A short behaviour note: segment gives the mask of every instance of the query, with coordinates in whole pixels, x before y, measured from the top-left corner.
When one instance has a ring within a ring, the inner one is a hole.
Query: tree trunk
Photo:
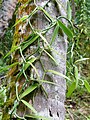
[[[48,94],[48,98],[46,99],[44,95],[38,89],[38,92],[35,97],[35,99],[33,103],[34,107],[39,113],[40,115],[45,116],[52,117],[52,120],[64,120],[65,114],[64,102],[65,100],[65,94],[66,86],[65,79],[57,75],[54,75],[48,72],[45,76],[45,78],[44,79],[47,80],[51,81],[59,85],[60,86],[56,86],[45,84],[43,84],[43,85],[45,89]],[[52,63],[50,59],[47,54],[43,53],[41,57],[41,62],[40,64],[39,60],[35,65],[41,75],[41,79],[43,79],[44,78],[42,76],[44,72],[43,71],[41,63],[42,63],[44,67],[45,70],[53,70],[59,72],[63,74],[65,74],[66,66],[66,48],[67,50],[66,36],[59,32],[59,34],[56,38],[55,42],[53,42],[52,47],[52,48],[56,50],[59,54],[56,54],[52,49],[51,54],[54,57],[58,64],[58,66]],[[49,2],[45,8],[46,11],[54,18],[55,18],[60,15],[65,16],[66,16],[66,1],[58,0],[58,4],[55,4],[55,2]],[[38,14],[38,18],[37,23],[39,29],[42,29],[47,26],[48,22],[45,19],[41,11],[41,13]],[[51,37],[52,37],[53,29],[52,29],[47,32],[46,37],[49,43],[50,43]],[[38,5],[42,6],[44,5],[46,1],[39,0],[38,2],[37,0]],[[65,22],[64,19],[63,21]]]
[[[12,19],[13,13],[15,10],[17,2],[17,0],[12,0],[14,1],[10,0],[2,0],[4,1],[0,0],[2,1],[1,5],[2,4],[0,8],[0,39],[4,34],[7,27],[8,29],[9,21]]]
[[[67,44],[66,40],[67,38],[65,34],[59,29],[59,34],[57,35],[56,40],[52,43],[51,48],[52,46],[52,50],[49,51],[50,55],[49,54],[48,56],[47,50],[46,48],[42,53],[39,60],[36,61],[35,64],[34,64],[40,76],[40,80],[47,80],[56,84],[58,85],[54,85],[45,83],[42,84],[42,87],[38,88],[35,92],[34,97],[34,101],[33,99],[30,95],[30,98],[28,95],[28,102],[32,104],[33,106],[37,111],[40,116],[51,117],[52,120],[64,120],[65,116],[65,110],[64,103],[65,99],[66,83],[65,79],[61,76],[55,74],[55,71],[65,74],[66,68],[66,58]],[[67,0],[55,0],[50,1],[46,0],[36,0],[36,5],[43,7],[50,15],[53,19],[55,19],[59,16],[61,15],[65,17],[66,17]],[[15,31],[13,44],[12,46],[18,45],[24,41],[31,32],[32,34],[31,28],[30,28],[27,23],[30,21],[28,21],[21,23],[21,22],[16,26]],[[46,28],[50,23],[50,22],[43,13],[43,12],[39,10],[33,17],[31,20],[33,27],[39,31]],[[32,3],[34,2],[30,2],[27,6],[27,3],[25,6],[25,1],[19,0],[18,1],[22,3],[17,12],[16,21],[26,15],[30,14],[31,11],[35,8],[35,4]],[[15,75],[20,71],[20,67],[19,66],[18,66],[13,67],[9,72],[9,79],[11,82],[15,82],[16,77]],[[24,58],[26,55],[30,57],[30,53],[31,55],[37,48],[37,42],[36,42],[27,49],[24,53]],[[45,37],[48,43],[50,43],[54,29],[54,27],[46,32]],[[17,61],[21,62],[22,61],[21,56],[19,52],[14,52],[16,53],[12,54],[12,62],[14,61],[18,62]],[[25,81],[25,77],[23,74],[18,80],[17,82],[19,83],[18,91],[20,91]],[[37,74],[35,73],[35,69],[32,68],[30,71],[30,78],[36,79],[37,78]],[[12,88],[16,86],[14,86],[10,88],[10,99],[14,98],[15,100],[15,89]],[[26,111],[20,111],[22,107],[18,107],[18,111],[17,114],[22,117],[25,112]],[[51,54],[56,61],[56,63],[55,63],[50,59],[52,58],[50,56]],[[40,38],[40,48],[43,48],[43,42],[42,42]],[[32,54],[36,57],[40,54],[37,52],[36,54]],[[66,25],[66,22],[63,18],[62,20]],[[47,49],[47,46],[45,43],[44,45]],[[26,113],[31,112],[27,110]]]

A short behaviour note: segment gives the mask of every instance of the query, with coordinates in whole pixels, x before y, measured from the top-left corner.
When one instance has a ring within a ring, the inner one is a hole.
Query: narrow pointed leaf
[[[44,36],[40,33],[36,32],[36,34],[40,36],[45,43],[49,46],[50,46],[48,42]]]
[[[72,11],[70,6],[70,2],[68,0],[67,5],[67,16],[70,21],[71,21],[72,15]]]
[[[17,46],[13,46],[11,50],[5,55],[4,59],[10,55],[12,53],[18,49],[20,48]]]
[[[90,93],[90,86],[88,82],[89,81],[84,80],[84,84],[88,92]]]
[[[52,21],[53,21],[53,18],[49,15],[47,11],[41,7],[38,8],[43,11],[46,16]]]
[[[75,63],[80,62],[87,60],[89,60],[90,58],[81,58],[83,59],[76,60]]]
[[[24,70],[25,71],[26,71],[30,65],[30,63],[26,62],[24,66],[24,69],[23,67],[22,69],[19,73],[17,77],[17,79],[21,77],[20,76],[23,74],[23,68]],[[36,60],[35,56],[34,58],[33,56],[29,61],[32,63]]]
[[[38,71],[34,65],[29,61],[26,63],[29,63],[35,71],[35,72],[39,78],[39,74]]]
[[[25,115],[25,117],[36,119],[47,120],[53,120],[51,118],[47,118],[42,116],[36,115]]]
[[[65,26],[59,19],[58,22],[58,23],[60,27],[63,31],[69,38],[73,38],[73,34],[70,29]]]
[[[68,89],[67,96],[68,97],[70,97],[72,93],[73,93],[76,88],[76,82],[73,82]]]
[[[47,70],[47,72],[51,72],[52,73],[60,76],[70,81],[71,81],[68,77],[61,73],[53,70]]]
[[[76,84],[76,88],[78,85],[78,70],[77,66],[73,66],[75,67],[75,76]]]
[[[6,71],[14,66],[17,66],[15,65],[19,64],[19,62],[16,62],[10,65],[5,66],[0,68],[0,73]]]
[[[23,5],[21,8],[21,9],[25,8],[27,4],[30,4],[28,3],[32,1],[33,0],[29,0],[24,4]]]
[[[20,100],[21,99],[30,93],[38,87],[38,84],[34,84],[32,85],[25,90],[20,96]]]
[[[25,16],[24,16],[17,21],[14,25],[13,27],[14,27],[21,22],[26,21],[24,20],[28,19],[28,15],[27,15]]]
[[[34,81],[36,81],[40,83],[45,83],[54,85],[59,86],[60,86],[60,85],[53,82],[51,82],[48,80],[40,80],[34,79],[36,80],[31,79]]]
[[[24,50],[30,45],[34,42],[39,38],[39,35],[34,36],[32,39],[30,39],[23,44],[25,45],[22,45],[22,52]]]
[[[45,49],[44,51],[54,62],[58,65],[57,61],[55,60],[53,56],[51,56]]]
[[[33,108],[34,107],[27,102],[28,101],[23,100],[21,100],[28,108],[32,110],[32,112],[36,114],[38,112]]]
[[[54,33],[53,33],[50,45],[54,42],[56,37],[57,37],[59,28],[59,27],[58,23],[54,30]]]

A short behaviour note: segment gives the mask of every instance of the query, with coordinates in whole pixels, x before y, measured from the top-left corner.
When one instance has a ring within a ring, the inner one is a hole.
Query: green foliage
[[[90,118],[90,109],[89,105],[90,93],[90,0],[70,0],[68,7],[68,18],[71,18],[71,16],[74,17],[71,14],[71,11],[70,4],[72,8],[75,7],[75,16],[74,16],[75,19],[72,18],[71,20],[73,25],[74,35],[73,39],[71,40],[68,39],[69,43],[68,44],[67,61],[67,75],[71,80],[72,81],[67,81],[67,99],[66,104],[67,108],[66,120],[70,120],[71,118],[77,120],[77,119],[84,120],[89,120]],[[72,29],[70,25],[69,27]],[[74,4],[72,3],[73,1],[74,3]],[[74,12],[73,10],[72,12]],[[73,6],[74,5],[76,6]]]
[[[45,118],[41,116],[38,116],[37,111],[33,108],[31,104],[30,104],[25,100],[24,99],[28,94],[32,95],[32,93],[40,87],[46,95],[47,97],[47,94],[43,87],[42,83],[52,84],[53,85],[57,85],[57,84],[44,79],[45,74],[48,72],[53,74],[58,75],[66,79],[67,81],[67,96],[68,98],[73,96],[74,95],[78,95],[78,92],[81,96],[84,92],[89,92],[90,94],[90,72],[89,74],[90,68],[90,11],[90,4],[89,0],[75,0],[76,9],[76,13],[75,20],[72,20],[73,28],[72,27],[72,26],[67,27],[58,19],[53,19],[44,9],[44,8],[38,6],[27,16],[25,16],[19,19],[13,26],[14,27],[18,25],[20,23],[26,21],[26,20],[31,18],[36,13],[40,10],[41,10],[46,17],[46,19],[50,21],[50,25],[44,30],[37,30],[33,28],[31,22],[30,24],[31,30],[32,28],[32,32],[27,38],[24,42],[21,43],[17,46],[12,46],[12,48],[11,48],[13,37],[13,31],[9,29],[6,33],[6,34],[2,44],[2,42],[0,42],[0,55],[3,56],[5,55],[4,60],[1,57],[0,62],[0,74],[2,73],[3,74],[4,73],[13,67],[18,65],[20,69],[20,70],[16,75],[16,82],[22,75],[24,76],[26,80],[21,89],[20,93],[18,93],[18,86],[16,83],[16,98],[14,102],[13,108],[11,108],[11,115],[15,115],[18,119],[32,118],[39,119],[37,118],[48,120],[48,118]],[[59,33],[59,29],[61,29],[68,37],[69,45],[68,43],[67,63],[67,76],[64,75],[56,71],[52,70],[46,70],[43,68],[44,73],[43,80],[41,80],[38,72],[35,66],[34,65],[35,62],[40,59],[40,57],[43,52],[46,53],[53,62],[58,65],[56,61],[50,53],[53,49],[51,45],[55,40],[57,36]],[[21,102],[26,106],[34,113],[37,115],[26,115],[22,118],[19,117],[16,113],[17,107],[18,107],[20,102]],[[9,59],[11,55],[12,54],[16,52],[19,52],[21,57],[21,63],[17,62],[15,62],[11,64],[7,65],[3,62],[6,60],[8,61],[8,57]],[[30,56],[26,57],[24,55],[24,51],[28,49],[31,45],[35,43],[35,41],[37,45],[37,49]],[[1,87],[0,92],[0,107],[4,106],[4,102],[6,97],[6,90],[9,90],[4,87]],[[49,44],[47,40],[45,37],[46,32],[47,34],[47,30],[52,29],[50,28],[54,27],[54,32],[53,32],[51,40]],[[38,79],[34,79],[32,75],[28,77],[26,73],[30,68],[33,68]],[[68,2],[68,12],[67,10],[68,17],[68,21],[70,22],[72,18],[71,12],[72,12],[70,5],[70,2]],[[41,49],[40,45],[40,41],[41,39],[45,45],[46,43],[46,46],[43,45]],[[27,86],[29,79],[32,83],[32,84],[26,88],[26,84]],[[37,54],[35,53],[40,53],[37,57],[33,55]],[[74,34],[72,32],[73,30]],[[61,15],[60,18],[62,17]],[[6,86],[9,87],[11,86]],[[88,116],[87,119],[88,120]]]
[[[72,81],[73,82],[68,81],[67,83],[68,89],[68,93],[66,94],[70,94],[67,96],[70,97],[75,90],[79,87],[83,89],[87,88],[87,91],[88,93],[89,85],[88,81],[84,82],[84,80],[88,79],[89,80],[90,78],[90,72],[89,74],[90,68],[90,31],[88,26],[90,26],[90,14],[88,14],[90,6],[89,7],[90,2],[86,0],[82,0],[78,1],[77,0],[75,1],[75,5],[76,11],[75,20],[71,20],[73,21],[73,26],[74,30],[73,28],[75,35],[74,33],[74,38],[71,40],[70,38],[69,43],[67,57],[67,75]],[[70,9],[70,5],[69,8],[67,9]],[[73,84],[74,86],[72,89]],[[87,85],[88,87],[88,88],[86,87]],[[88,82],[88,85],[85,84],[87,84]],[[76,87],[75,85],[76,83]],[[70,10],[69,11],[70,13]]]
[[[73,83],[69,86],[71,87],[68,87],[67,98],[70,97],[73,92],[76,88],[76,81],[72,82]]]
[[[32,114],[34,115],[26,115],[27,118],[39,119],[46,120],[51,120],[53,118],[46,118],[42,116],[36,115]]]
[[[69,0],[67,3],[67,17],[71,22],[72,16],[72,12]]]
[[[2,4],[2,0],[0,0],[0,8]]]
[[[85,79],[84,83],[86,88],[89,93],[90,93],[90,85],[89,84]]]
[[[6,88],[2,86],[0,86],[0,107],[2,107],[3,106],[5,101],[6,101]]]
[[[58,23],[60,27],[69,38],[73,38],[73,35],[70,29],[65,26],[61,21],[58,21]]]
[[[21,100],[28,108],[32,110],[33,113],[37,114],[37,112],[29,103],[24,100]]]
[[[58,30],[60,29],[71,39],[73,38],[73,34],[71,30],[63,24],[59,18],[57,19],[53,19],[52,16],[51,17],[44,8],[39,6],[36,6],[36,7],[30,14],[19,19],[13,26],[14,27],[23,22],[27,20],[29,20],[29,24],[31,29],[32,29],[32,33],[21,43],[17,45],[12,45],[12,46],[11,50],[8,51],[4,58],[4,60],[11,56],[15,53],[19,53],[21,58],[21,62],[16,61],[12,63],[12,62],[7,65],[1,67],[0,69],[0,73],[5,72],[11,69],[12,71],[10,72],[13,72],[13,69],[18,66],[19,70],[20,71],[15,71],[15,77],[16,77],[14,81],[16,81],[15,85],[16,85],[16,97],[15,99],[7,100],[6,105],[9,106],[13,104],[13,105],[10,109],[10,115],[13,116],[13,115],[20,119],[25,119],[26,117],[37,118],[45,119],[47,120],[49,118],[45,118],[41,116],[38,116],[37,112],[30,103],[23,99],[28,96],[26,95],[31,95],[32,97],[32,92],[34,92],[38,89],[37,88],[43,89],[42,90],[45,94],[46,97],[48,97],[47,93],[44,88],[42,83],[53,84],[51,85],[56,85],[58,84],[48,81],[50,80],[45,80],[45,76],[47,73],[48,72],[52,74],[54,74],[62,77],[65,78],[70,81],[70,79],[66,76],[56,71],[52,70],[46,70],[41,62],[42,66],[44,72],[43,79],[40,79],[40,75],[39,75],[38,71],[34,65],[34,64],[38,59],[41,63],[40,58],[42,54],[42,53],[46,53],[48,57],[52,60],[54,64],[58,65],[58,64],[54,58],[51,54],[51,51],[54,50],[51,45],[55,40],[55,39],[59,33]],[[38,11],[42,11],[45,16],[48,21],[49,19],[50,24],[43,30],[38,30],[34,29],[30,21],[31,17],[33,17]],[[18,116],[17,113],[17,109],[19,105],[21,102],[33,112],[31,113],[35,113],[35,115],[25,115],[22,117]],[[50,28],[54,28],[54,32],[51,40],[49,44],[46,38],[45,37],[45,36],[48,30],[52,29]],[[31,54],[27,55],[25,55],[25,51],[34,43],[35,43],[37,47],[35,51]],[[25,79],[25,80],[20,91],[18,91],[18,86],[19,88],[17,81],[22,78],[23,75]],[[36,74],[36,79],[34,78],[33,77],[33,73],[29,73],[31,74],[29,75],[27,75],[28,70],[29,71],[31,72],[31,68],[32,69],[36,72],[34,74]],[[11,88],[15,86],[12,85],[12,86],[10,85],[8,86],[7,84],[7,91],[11,86]],[[41,39],[43,44],[41,47],[40,45]],[[66,19],[65,17],[64,19]],[[8,35],[7,37],[9,37]],[[10,47],[9,45],[8,47]],[[36,55],[37,53],[37,57]],[[31,85],[30,83],[31,81]],[[10,43],[10,40],[9,41]],[[34,95],[33,96],[34,98]]]
[[[34,84],[32,85],[25,90],[20,96],[20,100],[21,99],[30,93],[38,87],[38,84]]]
[[[14,31],[12,29],[8,28],[5,34],[5,37],[1,39],[0,37],[0,55],[2,55],[2,56],[6,54],[11,48],[13,37],[13,33]],[[3,41],[3,42],[2,43],[2,41]]]

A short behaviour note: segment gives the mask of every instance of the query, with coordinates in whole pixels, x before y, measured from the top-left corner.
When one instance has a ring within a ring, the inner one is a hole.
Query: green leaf
[[[36,57],[32,55],[32,56],[29,57],[27,61],[27,62],[29,65],[28,61],[31,63],[35,62],[37,58]]]
[[[49,15],[47,11],[41,7],[38,8],[43,11],[46,16],[51,20],[49,21],[53,21],[53,18]]]
[[[17,66],[15,65],[19,64],[19,62],[16,62],[10,65],[5,66],[0,68],[0,73],[6,71],[14,66]]]
[[[20,48],[17,46],[13,46],[11,50],[5,55],[4,59],[10,55],[10,54]]]
[[[33,105],[30,105],[27,101],[23,100],[21,100],[28,108],[32,110],[32,112],[36,114],[38,112],[31,106]]]
[[[70,29],[65,26],[59,19],[58,22],[58,23],[60,27],[63,31],[69,38],[73,38],[73,34]]]
[[[48,42],[44,36],[40,33],[36,32],[36,34],[40,36],[45,43],[50,47],[49,43]]]
[[[84,84],[88,92],[90,93],[90,86],[88,82],[89,81],[84,80]]]
[[[42,116],[36,115],[25,115],[25,117],[36,119],[47,120],[53,120],[51,118],[47,118]]]
[[[20,101],[18,94],[18,86],[19,86],[17,82],[16,84],[16,96],[18,101]]]
[[[24,68],[22,68],[22,69],[19,73],[17,77],[17,79],[20,78],[20,77],[23,73],[23,69],[25,72],[30,65],[30,63],[26,62],[24,66]],[[36,58],[33,56],[30,56],[32,57],[28,60],[32,63],[35,62]]]
[[[70,6],[70,2],[68,0],[67,5],[67,16],[70,21],[71,21],[72,17],[72,11]]]
[[[76,88],[78,85],[78,70],[77,66],[73,66],[75,67],[75,76],[76,84]]]
[[[54,30],[51,41],[50,45],[54,42],[57,35],[58,35],[59,26],[58,23]]]
[[[39,78],[39,74],[38,71],[34,65],[29,61],[26,63],[29,63],[35,71],[35,72]]]
[[[32,37],[32,39],[27,40],[29,41],[24,42],[24,46],[22,43],[22,52],[24,50],[30,45],[34,42],[39,38],[39,35],[34,35],[36,36]]]
[[[25,16],[24,16],[17,21],[13,26],[14,27],[21,22],[26,21],[24,20],[28,19],[29,16],[27,15]]]
[[[58,65],[57,61],[45,50],[44,51],[54,62]]]
[[[22,5],[21,9],[25,8],[27,4],[30,4],[28,3],[32,1],[33,0],[28,0],[27,3],[26,1],[24,5],[23,3],[23,7]]]
[[[30,93],[38,87],[38,86],[37,82],[36,84],[34,84],[29,87],[20,95],[20,99],[21,99]]]
[[[36,80],[31,79],[34,81],[36,81],[40,83],[45,83],[54,85],[59,86],[60,86],[60,85],[53,82],[51,82],[48,80],[40,80],[34,79]]]
[[[70,81],[71,81],[68,77],[61,73],[53,70],[47,70],[47,72],[51,72],[52,73],[60,76]]]
[[[90,58],[81,58],[83,59],[76,60],[75,63],[87,60],[89,60]]]
[[[73,92],[76,88],[76,82],[74,81],[70,86],[68,89],[67,96],[68,97],[70,97]]]

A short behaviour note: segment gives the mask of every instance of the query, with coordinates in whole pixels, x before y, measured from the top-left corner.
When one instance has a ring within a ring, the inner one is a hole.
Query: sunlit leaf
[[[88,82],[89,81],[84,80],[84,84],[88,92],[90,93],[90,86]]]
[[[29,87],[20,95],[20,99],[21,99],[30,93],[38,87],[38,86],[37,82],[36,84],[34,84]]]
[[[72,93],[73,93],[76,88],[76,82],[74,81],[70,86],[68,89],[67,96],[68,97],[70,97]]]
[[[59,86],[60,86],[60,85],[53,82],[51,82],[48,80],[40,80],[34,79],[36,80],[31,79],[34,81],[36,81],[40,83],[45,83],[54,85]]]
[[[77,66],[73,66],[75,67],[75,76],[76,84],[76,88],[78,85],[78,70]]]
[[[54,42],[56,37],[57,37],[59,28],[59,27],[58,23],[54,30],[51,41],[50,45]]]
[[[51,56],[45,49],[44,51],[54,62],[58,65],[57,61],[55,60],[53,56]]]
[[[47,11],[41,7],[38,8],[43,11],[46,16],[52,21],[53,21],[53,18],[49,15]]]
[[[18,101],[20,101],[18,93],[18,83],[16,83],[16,96]]]
[[[29,61],[26,63],[29,63],[35,71],[35,72],[39,78],[39,74],[35,66]]]
[[[53,120],[51,118],[47,118],[42,116],[36,115],[25,115],[25,117],[36,119],[49,120]]]
[[[16,62],[10,65],[5,66],[0,68],[0,73],[8,70],[14,66],[17,66],[15,65],[19,64],[19,62]]]
[[[24,16],[17,21],[14,25],[13,27],[20,23],[21,22],[26,21],[24,20],[28,19],[29,16],[27,15],[25,16]]]
[[[52,73],[60,76],[70,81],[71,81],[68,77],[61,73],[53,70],[47,70],[47,72],[51,72]]]
[[[21,8],[21,9],[25,8],[27,4],[30,4],[28,3],[32,1],[33,0],[29,0],[24,4],[23,5]]]
[[[76,60],[75,63],[80,62],[87,60],[89,60],[90,58],[81,58],[83,59]]]
[[[27,40],[29,41],[24,42],[24,46],[22,43],[22,51],[25,49],[34,42],[39,38],[39,35],[34,35],[36,36],[32,37],[32,39]]]
[[[72,15],[72,11],[70,6],[70,2],[68,0],[67,3],[67,16],[70,21],[71,21]]]
[[[23,70],[26,71],[30,65],[30,63],[26,62],[24,66],[24,68],[22,68],[22,69],[19,73],[17,77],[17,79],[21,77],[20,76],[23,74]],[[35,62],[36,58],[31,56],[32,57],[28,60],[32,63]]]
[[[23,100],[21,100],[28,108],[32,110],[32,112],[36,114],[38,112],[31,106],[33,105],[30,105],[27,101]]]
[[[70,29],[63,24],[59,19],[58,22],[58,23],[60,27],[63,31],[69,38],[73,38],[73,34]]]
[[[44,36],[40,33],[36,32],[36,34],[40,36],[45,43],[49,46],[50,46],[48,42]]]
[[[5,55],[4,59],[10,55],[12,53],[18,49],[20,48],[17,46],[13,46],[11,50]]]

